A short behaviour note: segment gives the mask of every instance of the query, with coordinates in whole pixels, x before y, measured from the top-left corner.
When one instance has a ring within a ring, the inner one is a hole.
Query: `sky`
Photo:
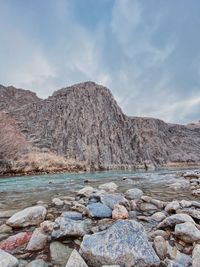
[[[194,0],[46,0],[0,0],[0,83],[6,86],[10,85],[34,91],[42,98],[48,97],[55,90],[77,83],[87,81],[93,81],[106,86],[110,89],[118,103],[126,114],[132,116],[142,116],[159,118],[168,122],[183,124],[200,120],[200,0]]]

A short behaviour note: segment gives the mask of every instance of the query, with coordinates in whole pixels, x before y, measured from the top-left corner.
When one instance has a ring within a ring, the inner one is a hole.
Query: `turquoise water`
[[[52,197],[56,197],[60,195],[65,196],[74,194],[74,192],[87,185],[97,187],[101,184],[106,182],[113,181],[119,186],[119,191],[122,192],[130,188],[137,187],[143,190],[147,194],[160,199],[167,200],[171,200],[178,197],[181,198],[190,198],[191,196],[190,192],[186,190],[187,191],[180,190],[180,192],[174,191],[169,187],[169,185],[180,180],[181,178],[177,176],[177,170],[162,170],[158,171],[152,171],[146,172],[142,171],[138,172],[132,171],[110,171],[100,172],[78,173],[70,173],[51,175],[24,176],[20,177],[4,177],[0,179],[0,203],[5,209],[12,208],[21,208],[35,204],[38,200],[49,201]],[[88,179],[88,183],[83,182]],[[123,179],[128,178],[128,181]]]

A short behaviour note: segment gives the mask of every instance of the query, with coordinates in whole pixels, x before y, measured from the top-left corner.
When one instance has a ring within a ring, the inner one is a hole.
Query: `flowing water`
[[[24,176],[20,177],[6,177],[0,179],[0,206],[1,210],[16,209],[20,209],[35,204],[38,200],[47,201],[54,197],[73,195],[73,192],[78,190],[87,185],[98,187],[100,184],[112,181],[116,183],[119,187],[119,191],[123,192],[128,189],[136,187],[142,189],[146,194],[158,199],[164,200],[183,199],[191,199],[193,198],[189,189],[184,189],[176,190],[170,187],[169,185],[185,179],[177,175],[177,170],[161,170],[159,171],[114,171],[95,172],[83,173],[70,173],[51,175]]]

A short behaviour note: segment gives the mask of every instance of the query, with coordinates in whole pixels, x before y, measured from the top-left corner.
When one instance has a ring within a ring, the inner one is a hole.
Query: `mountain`
[[[92,169],[125,168],[142,168],[166,166],[173,165],[180,166],[184,164],[198,164],[200,161],[200,130],[194,130],[182,125],[168,124],[158,119],[148,118],[129,117],[124,114],[114,99],[109,89],[106,88],[93,82],[85,82],[61,89],[55,92],[49,98],[42,100],[37,100],[25,105],[17,105],[18,101],[14,100],[16,108],[9,111],[9,115],[17,121],[20,131],[25,136],[27,141],[35,148],[53,152],[63,156],[68,159],[73,159],[77,161],[85,161]]]
[[[0,111],[9,111],[14,110],[23,106],[40,100],[41,99],[37,97],[36,93],[32,92],[28,90],[20,89],[14,88],[16,87],[10,86],[6,87],[2,85],[0,85]]]

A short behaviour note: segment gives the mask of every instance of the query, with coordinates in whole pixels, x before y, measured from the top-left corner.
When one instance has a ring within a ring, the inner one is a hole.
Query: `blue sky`
[[[35,91],[41,98],[51,95],[53,91],[74,83],[91,80],[109,87],[125,113],[134,116],[144,116],[160,118],[168,122],[185,123],[200,120],[200,114],[200,0],[194,0],[47,0],[0,0],[0,84],[11,85]]]

